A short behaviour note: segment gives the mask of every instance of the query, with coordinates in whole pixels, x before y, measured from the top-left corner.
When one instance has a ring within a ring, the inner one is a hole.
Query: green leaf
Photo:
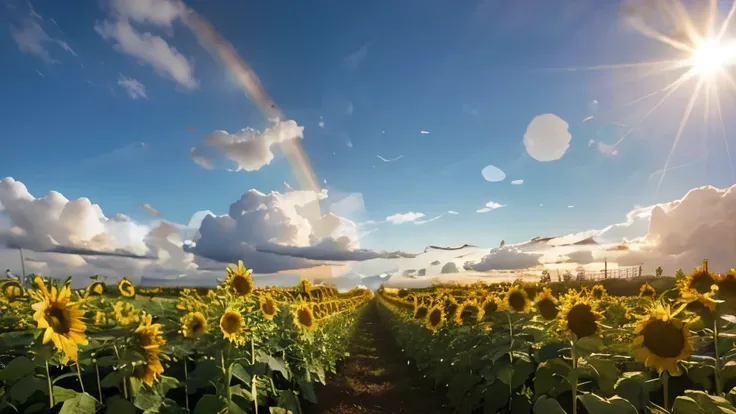
[[[515,361],[514,360],[514,364],[513,375],[511,381],[511,385],[512,389],[516,389],[523,385],[535,371],[535,368],[533,363],[527,360],[520,359]]]
[[[698,406],[708,413],[736,414],[736,409],[724,398],[710,395],[702,391],[690,390],[685,390],[685,396],[690,398],[696,402]],[[676,398],[675,402],[677,402]]]
[[[57,386],[53,386],[53,391],[54,399],[55,403],[60,403],[73,398],[74,398],[78,395],[77,391]]]
[[[687,376],[696,384],[700,385],[704,390],[708,391],[713,388],[713,380],[711,379],[715,374],[715,370],[713,366],[707,365],[697,365],[690,367],[687,371]]]
[[[46,382],[29,374],[28,376],[22,378],[13,385],[8,392],[8,397],[14,402],[21,404],[25,403],[34,393],[38,391],[47,395],[48,391]]]
[[[602,394],[607,397],[614,395],[614,388],[619,376],[619,371],[614,363],[611,361],[593,358],[589,358],[586,362],[595,368],[598,374],[597,382]]]
[[[133,402],[136,407],[144,411],[152,409],[157,409],[162,405],[163,401],[162,395],[156,392],[152,389],[148,387],[140,387],[140,388],[134,397]]]
[[[63,404],[59,413],[60,414],[95,414],[97,402],[95,398],[86,393],[79,393],[74,398],[66,400]]]
[[[202,396],[194,409],[193,414],[211,414],[216,413],[223,409],[226,405],[215,395],[207,394]]]
[[[451,405],[458,406],[465,399],[467,394],[472,388],[476,384],[481,381],[481,377],[474,375],[467,371],[459,371],[452,379],[449,383],[449,387],[447,395]]]
[[[672,414],[709,414],[704,411],[693,398],[686,396],[678,396],[675,400],[672,407]]]
[[[486,390],[483,395],[484,399],[484,414],[495,414],[509,403],[509,392],[508,385],[498,380],[492,383]]]
[[[546,396],[541,396],[536,402],[533,407],[533,413],[536,414],[567,414],[556,399],[550,398]]]
[[[629,402],[627,400],[620,397],[613,397],[609,399],[606,399],[594,394],[586,394],[577,396],[588,412],[599,414],[637,414],[636,408]]]
[[[259,362],[262,362],[268,365],[271,370],[279,372],[288,380],[290,379],[290,375],[289,371],[286,367],[284,361],[280,358],[264,354],[259,357]],[[324,371],[322,371],[322,376],[324,376]]]
[[[269,407],[269,410],[270,414],[292,414],[292,412],[281,407]]]
[[[111,388],[116,387],[120,385],[124,376],[121,371],[113,371],[105,376],[101,381],[101,386],[104,388]]]
[[[512,384],[512,380],[514,375],[514,367],[510,365],[509,365],[502,367],[497,374],[497,379],[501,381],[503,383],[509,386]]]
[[[165,396],[168,391],[179,386],[179,382],[177,378],[162,375],[158,377],[157,385],[160,395]]]
[[[736,316],[728,314],[721,315],[721,317],[724,320],[728,321],[728,322],[736,324]]]
[[[559,387],[558,391],[561,392],[570,388],[569,384],[563,379],[571,372],[572,368],[565,361],[560,358],[552,358],[540,364],[537,368],[534,379],[534,391],[537,398],[543,395],[550,393],[555,387]]]
[[[313,383],[308,382],[301,378],[297,380],[299,387],[300,395],[304,400],[317,405],[318,401],[315,391]]]
[[[32,360],[24,356],[20,356],[10,361],[4,369],[0,370],[0,381],[10,381],[24,377],[33,373],[36,367]]]
[[[645,378],[640,375],[629,375],[629,376],[619,379],[615,387],[615,394],[624,398],[630,402],[637,410],[642,411],[649,405],[649,391],[645,382]]]
[[[132,403],[118,395],[106,399],[106,408],[105,412],[111,414],[136,414],[136,409]]]
[[[278,396],[278,406],[284,408],[296,414],[301,414],[301,407],[298,398],[294,392],[290,391],[281,391]]]
[[[194,370],[189,374],[187,382],[189,388],[189,392],[193,393],[195,390],[208,387],[211,382],[217,383],[222,380],[222,371],[215,361],[211,360],[201,360],[196,366]]]
[[[252,377],[242,365],[238,363],[233,363],[231,367],[231,371],[233,376],[244,383],[249,385],[251,383]]]
[[[58,383],[57,382],[67,378],[76,378],[78,374],[77,374],[76,370],[75,372],[68,372],[58,376],[59,377],[54,378],[52,382],[54,384]]]

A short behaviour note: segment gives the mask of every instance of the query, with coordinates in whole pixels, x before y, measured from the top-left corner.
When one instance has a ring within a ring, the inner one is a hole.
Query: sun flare
[[[690,62],[694,71],[701,76],[711,76],[717,71],[722,70],[733,64],[736,57],[736,47],[732,44],[724,44],[724,42],[713,39],[709,39],[702,42],[694,51],[691,57]]]

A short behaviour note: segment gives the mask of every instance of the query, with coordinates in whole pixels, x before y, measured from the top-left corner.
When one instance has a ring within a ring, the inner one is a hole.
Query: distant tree
[[[540,282],[543,283],[547,283],[551,282],[551,276],[548,270],[547,271],[546,269],[542,271],[541,279]]]
[[[679,269],[678,269],[675,275],[676,279],[684,279],[686,276],[683,270],[681,268]]]
[[[566,270],[563,275],[563,280],[566,282],[568,282],[572,280],[572,274],[570,270]]]
[[[505,240],[502,240],[499,247],[502,248],[505,246]]]
[[[655,271],[655,273],[657,277],[661,277],[663,274],[663,270],[661,266],[659,266]]]
[[[576,280],[581,281],[585,280],[585,270],[582,266],[578,266],[576,269]]]

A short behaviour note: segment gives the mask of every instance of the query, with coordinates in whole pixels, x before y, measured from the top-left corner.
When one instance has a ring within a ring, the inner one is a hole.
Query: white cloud
[[[453,262],[447,262],[441,269],[440,273],[445,274],[454,273],[458,273],[459,271],[457,265]]]
[[[126,93],[130,98],[135,100],[140,98],[147,99],[146,86],[136,79],[124,77],[123,75],[119,75],[117,83],[120,86],[125,89]]]
[[[76,56],[76,54],[68,44],[62,40],[56,39],[51,37],[47,34],[39,23],[31,19],[24,19],[20,28],[14,25],[10,25],[11,35],[20,51],[37,57],[48,63],[57,63],[59,62],[52,58],[46,45],[50,43],[54,43],[70,54]]]
[[[274,144],[278,144],[288,141],[302,138],[304,127],[299,126],[292,119],[285,121],[276,121],[262,132],[251,128],[246,128],[233,134],[220,130],[215,131],[206,137],[204,144],[190,150],[190,155],[193,160],[205,168],[212,168],[214,155],[207,154],[207,152],[215,152],[236,164],[236,170],[255,171],[260,169],[271,162],[275,156],[271,149]]]
[[[483,257],[480,262],[470,266],[472,270],[485,272],[493,270],[524,269],[539,265],[539,259],[544,255],[537,253],[526,252],[512,246],[505,247],[492,249],[489,254]]]
[[[426,135],[430,134],[430,132],[426,130],[420,130],[420,134]]]
[[[482,169],[481,173],[483,177],[486,181],[493,182],[498,182],[502,181],[506,178],[506,174],[499,168],[492,165],[488,165]]]
[[[393,162],[403,158],[403,155],[400,155],[397,157],[390,159],[385,158],[380,155],[377,155],[377,158],[384,162]]]
[[[286,189],[290,191],[293,190],[293,189],[289,183],[285,181],[284,180],[284,185],[286,188]]]
[[[148,203],[144,203],[141,207],[147,211],[150,215],[154,217],[158,217],[160,214],[160,212],[154,208]]]
[[[448,211],[429,219],[425,220],[415,220],[412,222],[416,225],[421,225],[429,223],[438,220],[446,215],[456,215],[460,214],[454,211]]]
[[[132,26],[128,20],[121,19],[113,22],[105,21],[98,23],[94,26],[95,31],[107,40],[113,41],[116,50],[134,57],[140,61],[148,64],[160,75],[173,80],[186,89],[194,89],[198,87],[198,83],[194,76],[194,71],[192,63],[174,47],[170,46],[166,40],[149,32],[141,33]]]
[[[568,205],[567,208],[570,208],[568,209],[573,208],[574,208],[574,205]]]
[[[318,123],[318,125],[320,128],[324,128],[325,126],[325,122],[322,120],[321,119]]]
[[[401,252],[381,252],[365,249],[359,249],[351,248],[351,244],[355,242],[345,235],[336,239],[330,237],[326,238],[311,246],[291,246],[275,244],[268,244],[257,247],[258,252],[275,253],[286,256],[299,257],[313,260],[330,261],[361,261],[381,258],[385,259],[402,258],[411,258],[417,255]]]
[[[524,183],[524,180],[522,179],[517,179],[519,180],[515,180],[511,181],[511,184],[514,185],[520,185]]]
[[[153,25],[169,27],[177,19],[185,17],[187,10],[183,3],[177,1],[167,0],[111,0],[111,7],[116,18],[123,20],[127,19],[139,23],[148,23]]]
[[[560,159],[565,153],[569,147],[571,139],[571,135],[568,130],[569,124],[559,117],[553,114],[544,114],[535,117],[529,124],[525,134],[523,140],[527,153],[533,158],[538,161],[552,161]]]
[[[399,213],[386,217],[386,221],[392,224],[397,225],[401,224],[415,221],[425,216],[423,213],[417,212],[402,213],[404,214]]]
[[[499,208],[505,207],[506,205],[498,203],[493,201],[490,201],[485,204],[485,207],[477,210],[477,213],[486,213]]]

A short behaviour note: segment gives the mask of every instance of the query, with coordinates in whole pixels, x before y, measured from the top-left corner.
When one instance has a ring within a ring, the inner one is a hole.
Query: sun
[[[721,41],[714,39],[707,39],[701,43],[693,52],[689,62],[693,71],[703,77],[713,76],[717,72],[724,69],[733,64],[736,57],[736,49],[733,44],[729,45],[725,44]]]

